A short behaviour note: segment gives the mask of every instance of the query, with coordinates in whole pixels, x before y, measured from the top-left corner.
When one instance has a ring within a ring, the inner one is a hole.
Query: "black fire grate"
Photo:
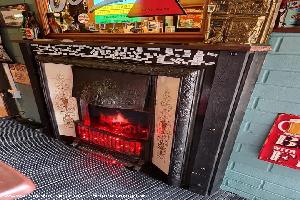
[[[32,129],[20,124],[13,120],[0,120],[0,160],[8,164],[17,169],[30,178],[36,183],[37,189],[29,196],[22,198],[25,199],[102,199],[140,199],[155,200],[160,199],[164,200],[185,199],[205,199],[207,198],[179,188],[169,186],[161,182],[148,177],[140,173],[131,171],[113,163],[106,162],[98,158],[93,154],[69,147],[57,140],[48,138],[37,130]],[[221,191],[209,198],[210,200],[215,199],[221,200],[238,199],[240,198],[230,193]]]

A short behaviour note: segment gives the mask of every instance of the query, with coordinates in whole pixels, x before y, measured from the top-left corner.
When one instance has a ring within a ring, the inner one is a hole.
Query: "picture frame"
[[[204,14],[203,12],[204,10],[203,6],[195,6],[191,7],[185,7],[184,9],[187,15],[181,15],[177,17],[176,27],[176,31],[179,32],[191,32],[195,31],[196,32],[201,30],[202,28],[203,30],[203,24]]]
[[[39,21],[42,27],[43,33],[46,39],[53,39],[57,40],[64,39],[68,39],[76,41],[91,41],[114,42],[119,41],[126,42],[157,43],[184,43],[199,42],[204,41],[204,37],[207,26],[207,7],[211,0],[180,0],[181,4],[183,8],[193,6],[203,6],[203,22],[201,30],[197,29],[195,30],[189,29],[186,31],[182,31],[183,29],[177,32],[160,32],[138,31],[134,33],[130,33],[110,32],[106,30],[101,30],[101,28],[96,32],[71,32],[55,33],[51,32],[49,26],[49,22],[47,18],[47,14],[49,10],[48,0],[35,0],[37,8],[37,13],[39,17]],[[95,13],[90,13],[90,19],[95,19]],[[176,29],[176,20],[174,20],[174,25]],[[90,0],[91,4],[92,4],[94,0]],[[103,25],[99,24],[96,24],[100,27]],[[105,27],[108,29],[109,25]]]
[[[27,69],[25,65],[23,64],[9,64],[9,68],[13,78],[14,82],[17,83],[25,85],[29,85],[30,86],[31,84]]]
[[[283,0],[281,5],[279,9],[277,18],[275,22],[274,32],[300,32],[300,0]]]
[[[28,11],[28,7],[27,4],[23,3],[21,4],[17,4],[2,6],[0,6],[1,25],[1,26],[8,27],[21,27],[23,22],[23,16],[22,12],[24,11]]]

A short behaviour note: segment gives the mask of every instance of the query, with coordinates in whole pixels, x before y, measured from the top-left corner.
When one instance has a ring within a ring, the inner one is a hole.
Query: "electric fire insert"
[[[85,115],[84,120],[76,122],[76,127],[77,135],[80,139],[82,141],[91,145],[97,146],[106,150],[126,156],[132,158],[136,160],[140,159],[145,160],[145,154],[147,151],[149,143],[150,125],[150,117],[149,113],[127,109],[119,109],[107,108],[99,106],[93,105],[88,105],[88,115]]]

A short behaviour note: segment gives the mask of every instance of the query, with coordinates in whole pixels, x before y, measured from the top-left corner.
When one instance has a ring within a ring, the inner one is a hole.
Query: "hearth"
[[[40,42],[33,44],[26,43],[20,44],[26,63],[43,124],[49,135],[56,137],[63,135],[76,137],[80,139],[80,144],[91,145],[100,151],[134,165],[144,173],[157,179],[163,180],[171,185],[182,187],[204,195],[218,190],[245,110],[265,56],[265,49],[242,46],[216,46],[204,45],[196,46],[170,45],[163,47],[159,45],[119,44],[83,44],[79,42],[58,44],[54,42]]]

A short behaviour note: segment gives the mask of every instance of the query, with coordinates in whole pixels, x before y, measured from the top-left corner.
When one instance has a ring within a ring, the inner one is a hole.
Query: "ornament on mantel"
[[[183,15],[187,14],[185,12],[178,1],[174,0],[137,0],[132,8],[128,14],[129,17],[136,17],[157,16],[162,16],[179,15]]]

